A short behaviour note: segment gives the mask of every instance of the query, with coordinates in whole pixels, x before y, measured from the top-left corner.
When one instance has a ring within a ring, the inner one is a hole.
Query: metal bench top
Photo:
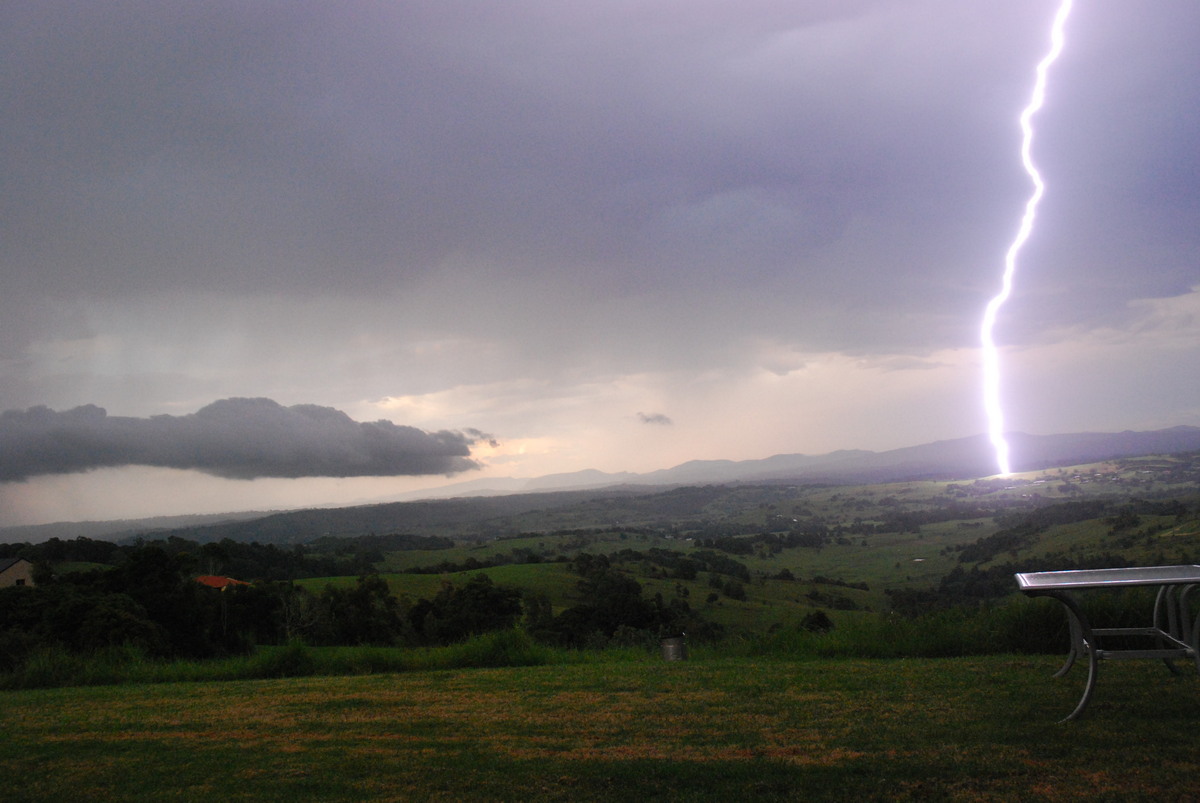
[[[1077,570],[1019,573],[1015,574],[1020,590],[1061,590],[1131,586],[1156,586],[1180,584],[1200,583],[1200,565],[1177,565],[1172,566]]]

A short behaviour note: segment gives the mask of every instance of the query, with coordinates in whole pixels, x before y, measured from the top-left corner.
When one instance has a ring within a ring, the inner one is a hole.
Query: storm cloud
[[[214,402],[193,414],[180,416],[160,415],[144,418],[109,416],[104,409],[90,404],[60,413],[45,407],[0,413],[0,481],[17,481],[40,475],[70,473],[105,467],[138,465],[196,470],[224,478],[249,479],[260,477],[337,477],[452,474],[479,467],[469,456],[471,443],[485,436],[477,432],[430,432],[385,421],[357,422],[335,408],[312,405],[283,406],[266,398],[231,398]]]
[[[1019,117],[1048,44],[1054,0],[742,0],[406,2],[33,0],[1,4],[0,191],[0,410],[59,409],[20,414],[24,452],[6,435],[5,477],[129,460],[198,464],[221,476],[480,469],[472,477],[529,477],[582,470],[651,471],[695,459],[750,459],[780,453],[893,448],[981,433],[986,425],[979,397],[978,326],[1031,187],[1021,166]],[[1200,5],[1195,0],[1076,2],[1036,125],[1032,152],[1048,186],[999,326],[1008,427],[1035,434],[1200,425],[1200,361]],[[268,504],[255,496],[280,485],[273,506],[363,499],[433,487],[437,476],[239,482],[136,466],[0,482],[0,522],[30,522],[156,500],[158,511]],[[185,433],[232,428],[182,414],[234,396],[320,404],[362,422],[385,419],[411,427],[321,421],[292,409],[296,438],[273,437],[265,424],[210,439]],[[74,424],[54,439],[30,423],[39,416],[105,417],[85,404],[133,418]]]

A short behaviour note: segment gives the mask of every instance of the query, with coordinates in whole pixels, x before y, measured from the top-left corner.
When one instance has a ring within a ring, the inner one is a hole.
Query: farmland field
[[[1070,800],[1193,799],[1200,794],[1200,685],[1194,672],[1175,678],[1161,666],[1141,662],[1105,665],[1093,704],[1083,721],[1057,725],[1080,691],[1082,672],[1054,681],[1055,657],[988,657],[927,660],[765,660],[714,658],[668,663],[657,660],[215,683],[175,683],[4,692],[0,756],[8,800],[208,800],[212,799],[437,800],[846,799]]]

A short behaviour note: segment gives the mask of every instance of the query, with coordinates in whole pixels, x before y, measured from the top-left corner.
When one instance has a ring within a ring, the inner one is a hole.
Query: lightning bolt
[[[1004,418],[1000,395],[1000,359],[993,332],[999,311],[1011,294],[1018,254],[1032,232],[1038,205],[1044,192],[1044,183],[1031,155],[1033,134],[1032,117],[1044,104],[1047,72],[1062,51],[1064,43],[1063,30],[1074,0],[1062,0],[1051,26],[1051,47],[1036,67],[1036,80],[1030,101],[1021,113],[1019,120],[1023,134],[1021,150],[1022,163],[1033,185],[1033,191],[1026,204],[1018,231],[1006,254],[1001,289],[986,306],[981,325],[981,339],[983,351],[983,378],[984,406],[988,422],[989,439],[995,450],[999,475],[1011,474],[1009,445],[1004,436]]]

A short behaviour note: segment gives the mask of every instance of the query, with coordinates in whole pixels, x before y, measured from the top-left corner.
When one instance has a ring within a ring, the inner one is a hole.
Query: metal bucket
[[[685,637],[673,637],[663,639],[660,641],[663,659],[667,661],[681,661],[687,659],[687,649]]]

